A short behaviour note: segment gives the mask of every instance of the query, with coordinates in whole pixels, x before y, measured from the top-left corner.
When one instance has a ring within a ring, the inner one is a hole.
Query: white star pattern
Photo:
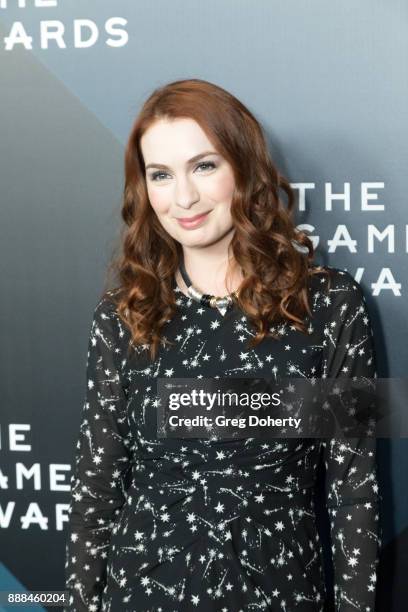
[[[129,359],[126,352],[129,334],[108,295],[96,305],[89,339],[85,399],[71,486],[70,522],[66,558],[66,587],[70,592],[66,612],[85,610],[105,612],[126,609],[141,612],[172,612],[183,607],[199,611],[240,612],[275,608],[283,612],[299,612],[304,604],[322,612],[324,605],[322,554],[311,504],[311,486],[321,457],[324,464],[335,583],[336,610],[347,602],[353,609],[373,612],[380,538],[375,440],[371,439],[247,438],[230,441],[221,439],[157,437],[156,416],[160,403],[156,387],[158,378],[174,378],[283,377],[326,378],[348,376],[376,377],[370,319],[359,286],[348,273],[333,268],[332,284],[329,290],[325,274],[311,276],[310,300],[313,316],[306,319],[307,334],[300,333],[293,324],[274,322],[270,328],[279,338],[267,338],[252,349],[245,343],[254,337],[254,330],[245,314],[230,310],[225,316],[210,307],[202,307],[176,289],[177,313],[166,325],[165,337],[170,340],[154,361],[147,360],[149,345],[142,345]]]

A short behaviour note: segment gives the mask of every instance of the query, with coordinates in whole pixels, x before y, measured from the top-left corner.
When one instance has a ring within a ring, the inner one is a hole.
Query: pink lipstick
[[[187,229],[193,229],[199,226],[204,222],[207,217],[209,213],[209,212],[194,216],[193,217],[183,218],[177,218],[178,223],[184,228]]]

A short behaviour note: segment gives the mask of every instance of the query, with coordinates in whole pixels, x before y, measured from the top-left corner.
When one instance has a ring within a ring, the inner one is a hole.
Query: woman
[[[262,131],[254,116],[232,95],[211,83],[196,79],[173,82],[155,91],[144,105],[132,129],[125,155],[124,221],[123,252],[116,265],[120,281],[116,289],[105,292],[95,309],[90,336],[87,369],[88,383],[72,485],[66,571],[70,599],[66,610],[124,612],[206,610],[235,612],[253,610],[290,611],[322,611],[326,599],[321,546],[315,520],[313,492],[321,452],[326,470],[326,499],[330,522],[337,611],[373,611],[379,543],[375,440],[369,438],[335,439],[257,439],[223,440],[158,438],[155,396],[157,377],[197,378],[232,377],[376,377],[371,325],[361,288],[345,271],[313,265],[313,243],[294,227],[292,216],[294,197],[289,184],[272,163]],[[281,189],[287,195],[286,207],[281,198]]]

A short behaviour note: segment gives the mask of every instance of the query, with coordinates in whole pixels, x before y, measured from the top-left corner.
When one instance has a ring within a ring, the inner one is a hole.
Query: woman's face
[[[141,148],[146,170],[146,184],[150,203],[164,229],[176,240],[186,247],[201,247],[211,245],[219,241],[234,229],[230,210],[235,184],[232,167],[215,149],[198,123],[189,118],[170,120],[158,120],[145,132],[141,139]]]

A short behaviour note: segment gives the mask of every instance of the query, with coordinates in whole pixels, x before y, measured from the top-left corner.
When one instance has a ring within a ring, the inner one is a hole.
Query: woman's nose
[[[195,181],[188,177],[182,177],[177,179],[176,183],[175,192],[175,200],[177,205],[188,209],[191,205],[199,200],[199,193],[197,188],[194,182]]]

